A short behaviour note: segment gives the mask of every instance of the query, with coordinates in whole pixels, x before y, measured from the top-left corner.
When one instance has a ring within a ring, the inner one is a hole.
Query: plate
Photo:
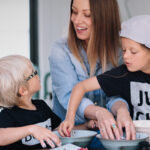
[[[61,135],[57,132],[59,131],[52,131],[57,135],[58,135],[62,143],[62,145],[70,143],[74,144],[81,147],[87,147],[90,143],[92,141],[93,137],[97,135],[97,132],[96,131],[86,130],[72,130],[71,133],[71,137],[65,137],[59,136]]]
[[[124,150],[137,150],[138,147],[140,142],[147,141],[148,139],[148,134],[144,133],[136,133],[136,140],[124,140],[126,139],[120,140],[111,140],[103,139],[100,134],[98,135],[97,136],[104,147],[105,148],[108,150],[121,150],[119,149]]]

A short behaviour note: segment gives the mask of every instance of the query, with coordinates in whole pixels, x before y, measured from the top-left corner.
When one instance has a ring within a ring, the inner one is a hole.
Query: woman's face
[[[71,20],[74,26],[75,31],[77,36],[80,40],[85,40],[87,42],[89,41],[92,29],[92,25],[91,14],[90,9],[89,0],[74,0],[73,3],[72,7],[72,11]]]

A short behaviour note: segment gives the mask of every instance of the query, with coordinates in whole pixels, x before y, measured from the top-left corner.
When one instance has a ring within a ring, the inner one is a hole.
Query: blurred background
[[[42,87],[39,93],[37,93],[34,97],[42,98],[48,100],[49,103],[52,97],[51,93],[52,89],[51,90],[51,85],[50,70],[49,66],[48,57],[50,53],[50,49],[53,42],[67,35],[68,24],[69,20],[69,16],[70,0],[0,0],[0,57],[12,54],[20,54],[30,58],[34,65],[36,69],[38,69],[40,76]],[[135,15],[150,14],[150,0],[118,0],[119,8],[120,6],[121,21],[125,20]]]

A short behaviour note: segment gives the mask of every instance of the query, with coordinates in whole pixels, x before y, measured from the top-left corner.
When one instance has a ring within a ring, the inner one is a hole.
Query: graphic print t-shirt
[[[10,109],[1,107],[0,110],[0,128],[11,127],[20,127],[33,124],[36,125],[52,130],[57,127],[60,123],[61,121],[59,117],[52,112],[52,111],[43,100],[32,100],[33,104],[35,105],[37,109],[35,110],[31,110],[23,109],[18,107],[14,107]],[[30,135],[26,137],[19,141],[9,145],[8,146],[0,147],[0,149],[5,150],[23,150],[28,149],[26,150],[33,149],[42,148],[38,140],[37,140],[32,136]]]
[[[129,72],[126,67],[125,65],[121,65],[121,66],[105,73],[98,76],[97,75],[97,79],[101,87],[108,96],[113,96],[118,95],[125,99],[128,103],[130,108],[130,112],[133,119],[136,120],[145,120],[143,119],[149,120],[150,118],[150,75],[148,74],[146,74],[140,71],[134,72]]]

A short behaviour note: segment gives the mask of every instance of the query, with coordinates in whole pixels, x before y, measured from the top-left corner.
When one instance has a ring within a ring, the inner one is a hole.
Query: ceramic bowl
[[[149,144],[150,142],[150,120],[136,120],[134,121],[133,121],[136,129],[136,133],[137,132],[147,133],[149,136]]]
[[[72,130],[71,133],[71,137],[65,137],[59,136],[61,135],[57,132],[59,131],[54,131],[55,134],[58,135],[62,143],[62,145],[70,143],[74,144],[81,147],[87,147],[90,143],[94,136],[97,135],[97,132],[88,130]]]
[[[126,139],[122,140],[107,140],[102,138],[100,134],[97,135],[97,139],[98,137],[100,141],[106,150],[137,150],[138,147],[140,142],[142,142],[148,140],[148,134],[144,133],[136,133],[136,140],[124,140]]]

